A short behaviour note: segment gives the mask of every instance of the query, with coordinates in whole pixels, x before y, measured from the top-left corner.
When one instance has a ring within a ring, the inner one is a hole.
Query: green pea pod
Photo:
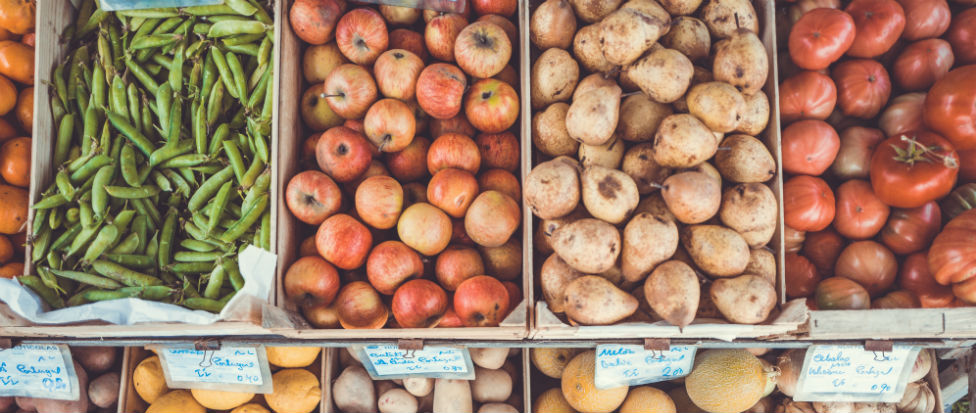
[[[238,239],[260,219],[265,209],[268,205],[268,195],[264,194],[259,197],[250,210],[249,210],[230,228],[217,238],[224,242],[232,242]]]
[[[273,50],[273,40],[266,36],[262,41],[260,45],[257,57],[259,64],[263,65],[271,61],[271,54]]]
[[[182,196],[187,197],[191,195],[192,190],[191,188],[184,178],[177,173],[170,169],[165,169],[161,171],[169,180],[172,184],[176,185],[176,192],[182,194]]]
[[[205,46],[209,45],[211,43],[208,41],[204,41],[203,39],[199,39],[191,44],[186,48],[184,53],[186,60],[198,60],[200,56],[205,50]]]
[[[119,231],[117,226],[113,224],[103,226],[89,246],[81,261],[87,263],[93,261],[100,257],[103,253],[112,247],[115,240],[119,236]]]
[[[109,39],[110,35],[108,30],[101,30],[98,34],[96,42],[96,49],[99,57],[98,61],[102,68],[103,80],[106,84],[110,82],[115,73],[113,51]],[[109,76],[110,72],[113,76]]]
[[[59,251],[66,245],[71,241],[73,241],[82,231],[85,227],[77,225],[68,228],[66,232],[63,233],[51,244],[50,249],[52,251]]]
[[[245,173],[240,183],[242,188],[247,189],[254,185],[258,177],[262,174],[265,169],[265,163],[259,159],[255,159]]]
[[[155,93],[159,86],[148,72],[147,72],[136,62],[128,58],[125,63],[131,74],[137,78],[150,93]]]
[[[23,285],[26,286],[32,290],[46,302],[51,308],[59,309],[64,307],[64,302],[60,295],[54,289],[48,288],[38,276],[20,276],[16,279]]]
[[[170,109],[172,104],[173,90],[168,82],[161,85],[155,96],[155,108],[156,114],[159,119],[159,123],[162,135],[168,136],[168,129],[170,125],[169,119]]]
[[[265,38],[265,33],[255,33],[253,34],[243,34],[226,37],[221,39],[221,43],[225,46],[238,46],[253,43]]]
[[[126,209],[118,213],[112,221],[119,229],[120,233],[125,233],[128,229],[129,226],[134,219],[136,215],[136,211],[130,209]]]
[[[70,179],[67,173],[64,169],[58,171],[55,177],[55,182],[61,195],[63,195],[66,199],[70,200],[74,199],[75,193],[76,192],[70,181]]]
[[[34,224],[31,231],[31,237],[34,238],[39,236],[41,231],[46,227],[39,224],[45,222],[49,213],[52,209],[35,209],[34,213],[33,222],[38,223],[38,224]]]
[[[256,154],[263,162],[268,163],[270,156],[268,146],[263,134],[259,133],[252,134],[253,143],[255,150]]]
[[[131,187],[111,186],[106,186],[104,188],[108,195],[114,198],[129,199],[141,199],[153,197],[160,193],[160,188],[155,186],[144,186],[136,188]]]
[[[82,272],[59,270],[52,268],[48,270],[55,275],[85,284],[105,289],[115,289],[121,287],[121,284],[114,280],[96,275]]]
[[[233,188],[232,182],[228,181],[223,184],[215,197],[209,212],[209,218],[205,227],[207,235],[208,234],[212,233],[220,221],[230,197],[231,192]]]
[[[259,51],[259,45],[254,43],[248,43],[250,44],[236,45],[223,45],[229,52],[233,52],[240,55],[244,55],[251,56],[257,58]]]
[[[107,116],[113,127],[124,135],[147,157],[156,149],[150,141],[136,128],[120,115],[111,112],[107,114]]]
[[[271,252],[271,211],[267,209],[262,216],[261,221],[259,232],[260,236],[259,238],[260,240],[259,247]]]
[[[115,13],[122,16],[129,17],[156,18],[167,18],[180,16],[179,10],[174,8],[154,8],[150,9],[143,9],[121,10],[116,11]]]
[[[202,252],[210,252],[216,250],[217,248],[216,246],[210,243],[205,242],[191,239],[186,239],[181,241],[179,245],[183,248],[191,251]]]
[[[169,180],[160,172],[154,169],[150,174],[156,184],[162,192],[172,192],[173,188]]]
[[[140,241],[139,234],[132,232],[127,236],[116,246],[108,252],[111,254],[131,254],[137,251]],[[105,254],[107,256],[110,254]]]
[[[103,290],[91,289],[83,292],[82,296],[85,301],[90,302],[110,301],[119,299],[134,298],[138,297],[138,292],[132,291],[110,290]]]
[[[187,206],[190,211],[197,211],[206,204],[207,201],[219,190],[222,185],[233,177],[233,170],[229,165],[219,172],[208,178],[197,190],[192,196],[188,202]]]
[[[244,73],[243,67],[238,57],[232,52],[227,52],[225,57],[228,67],[231,72],[234,88],[236,86],[237,96],[233,96],[242,102],[246,102],[246,95],[247,91],[246,80],[247,79]]]
[[[149,157],[149,165],[154,167],[159,165],[164,162],[174,158],[178,156],[186,154],[192,151],[195,145],[192,141],[187,140],[177,143],[169,143],[154,151]]]
[[[224,98],[225,88],[223,83],[217,83],[211,90],[208,96],[206,107],[206,114],[205,118],[207,126],[212,126],[217,122],[219,115],[226,110],[222,102]]]
[[[251,16],[258,11],[258,7],[253,6],[245,0],[226,0],[224,3],[225,5],[237,13],[241,15],[247,16]]]
[[[95,271],[104,276],[115,280],[127,286],[142,286],[159,285],[163,282],[155,277],[134,271],[107,260],[97,260],[92,263],[92,267]]]
[[[142,96],[143,101],[140,107],[142,123],[141,127],[143,133],[150,141],[154,141],[156,136],[156,131],[153,124],[154,120],[151,108],[151,105],[147,104],[147,100],[144,94]]]
[[[79,208],[75,207],[73,208],[69,208],[65,213],[65,219],[67,223],[72,224],[77,224],[80,220],[80,212]]]
[[[68,203],[68,199],[64,195],[60,194],[55,194],[45,198],[31,206],[32,209],[39,210],[49,209],[58,207],[64,205]]]
[[[183,87],[183,74],[184,58],[185,44],[181,41],[176,47],[172,64],[168,67],[169,71],[168,82],[171,86],[173,91],[178,93],[182,91]]]
[[[215,263],[211,262],[179,262],[177,263],[173,263],[165,267],[167,270],[178,273],[191,273],[200,274],[207,273],[211,271]]]
[[[141,114],[141,107],[139,97],[139,91],[137,87],[133,82],[127,85],[127,94],[129,117],[132,121],[131,123],[135,126],[141,127],[142,123]]]
[[[127,268],[131,268],[139,270],[146,270],[155,268],[156,263],[154,259],[147,255],[135,255],[127,253],[113,254],[115,253],[103,255],[105,259]]]
[[[55,124],[61,125],[60,124],[64,116],[67,112],[67,110],[64,106],[59,99],[55,98],[50,99],[51,105],[52,118]]]
[[[167,286],[157,285],[156,286],[134,287],[124,287],[119,289],[119,291],[127,293],[135,293],[138,298],[156,301],[162,300],[176,293],[176,290]]]
[[[121,174],[127,184],[133,187],[141,186],[139,179],[139,173],[138,168],[136,165],[136,158],[135,151],[131,145],[127,144],[121,148],[120,160],[121,166]]]
[[[228,277],[227,277],[235,291],[239,290],[244,287],[245,281],[240,272],[237,261],[234,259],[227,259],[222,262],[222,265]]]
[[[208,37],[213,38],[217,38],[245,34],[262,34],[270,29],[267,25],[258,21],[250,20],[241,21],[235,20],[224,20],[213,23],[208,33]]]
[[[212,262],[221,258],[225,254],[221,251],[204,252],[190,251],[181,251],[174,254],[174,260],[178,262]]]
[[[111,89],[109,97],[109,108],[110,112],[126,117],[127,122],[129,114],[127,108],[126,85],[120,76],[116,75],[116,77],[112,80]]]
[[[148,217],[141,215],[137,215],[133,220],[132,227],[132,231],[136,236],[138,243],[135,250],[133,252],[141,253],[145,252],[145,248],[147,243],[148,227]]]
[[[175,100],[170,107],[169,120],[170,124],[167,130],[167,142],[178,142],[182,132],[182,120],[183,102],[177,93]]]
[[[58,135],[55,146],[54,163],[56,165],[62,165],[67,161],[71,146],[71,141],[74,129],[75,115],[71,113],[67,113],[62,118],[59,127]]]
[[[226,89],[226,92],[230,94],[234,99],[239,98],[233,76],[224,55],[219,48],[213,47],[215,48],[211,48],[211,55],[218,71],[220,80],[222,81]]]
[[[192,29],[193,34],[204,36],[208,33],[211,27],[211,23],[199,23],[195,23]]]
[[[70,258],[79,252],[96,236],[101,226],[101,220],[91,227],[84,227],[75,238],[71,240],[71,244],[66,252],[66,258]]]
[[[62,107],[66,107],[68,104],[68,88],[65,79],[64,69],[65,65],[62,64],[55,67],[52,77],[54,78],[55,93]]]
[[[114,174],[114,167],[111,165],[107,165],[98,170],[93,183],[92,191],[92,208],[96,219],[99,220],[105,217],[109,201],[106,187],[110,184]]]
[[[256,107],[259,102],[263,102],[267,88],[267,82],[269,82],[272,76],[272,70],[266,70],[259,79],[258,82],[252,90],[252,94],[250,95],[246,104],[246,108],[252,109]]]
[[[211,157],[215,157],[219,155],[219,153],[223,147],[223,143],[230,133],[230,126],[226,123],[221,123],[214,131],[210,139],[210,144],[208,149],[208,153]]]
[[[82,68],[90,59],[90,57],[87,45],[84,45],[75,50],[72,56],[70,63],[67,85],[67,95],[69,100],[77,97],[79,84],[82,82]]]
[[[153,235],[146,244],[145,251],[145,255],[153,257],[158,257],[158,249],[159,245],[158,240],[160,232],[154,231]]]
[[[203,155],[205,159],[209,159],[207,152],[208,147],[207,142],[207,126],[205,109],[201,104],[193,114],[192,125],[192,132],[196,146],[197,155]]]
[[[93,64],[92,97],[93,105],[102,108],[106,107],[107,91],[107,86],[105,78],[105,71],[99,61]]]
[[[83,161],[80,167],[72,172],[71,163],[69,164],[68,171],[73,173],[69,177],[72,182],[76,184],[85,181],[103,167],[110,165],[112,162],[112,158],[101,154],[95,155],[88,159],[80,158]]]
[[[50,229],[55,230],[60,228],[63,220],[63,216],[58,209],[54,209],[48,216],[48,225]]]
[[[232,168],[237,181],[241,182],[245,172],[244,160],[236,144],[233,140],[225,140],[222,145],[229,164]],[[220,126],[226,125],[225,123]]]
[[[222,264],[218,263],[213,269],[209,275],[207,284],[203,294],[205,298],[215,299],[219,298],[220,290],[224,283],[224,279],[226,278],[226,271]]]
[[[207,154],[188,154],[186,155],[181,155],[170,159],[160,164],[159,167],[164,168],[182,168],[200,165],[206,163],[212,159]]]
[[[82,138],[82,153],[87,155],[92,153],[93,147],[98,140],[98,131],[99,123],[98,119],[99,115],[99,109],[91,105],[84,114],[82,126],[83,133]],[[69,165],[69,172],[74,170]]]
[[[53,237],[52,234],[52,230],[48,228],[42,228],[40,235],[34,238],[31,242],[32,246],[31,257],[33,263],[37,263],[45,257],[50,246]]]
[[[174,208],[170,208],[166,215],[165,221],[162,228],[160,235],[157,261],[161,267],[168,265],[171,261],[172,253],[172,245],[174,240],[178,218],[178,211]]]
[[[200,310],[215,313],[220,313],[225,305],[227,303],[223,303],[217,300],[201,297],[191,297],[183,300],[182,304],[188,308],[195,310]]]

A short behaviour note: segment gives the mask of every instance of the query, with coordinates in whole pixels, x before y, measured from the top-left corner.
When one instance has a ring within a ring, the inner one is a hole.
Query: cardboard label
[[[160,8],[185,7],[222,4],[224,0],[99,0],[101,4],[101,8],[108,11],[129,10],[141,9]]]
[[[260,345],[254,346],[223,347],[219,350],[198,350],[188,347],[157,347],[167,385],[175,389],[204,389],[230,391],[246,391],[258,393],[269,393],[273,390],[270,375],[270,371],[264,347]]]
[[[794,399],[798,401],[864,401],[897,402],[901,399],[906,386],[908,377],[920,349],[913,347],[896,345],[891,352],[876,352],[868,351],[859,346],[843,345],[813,345],[807,350]]]
[[[68,347],[64,345],[46,344],[25,344],[4,350],[0,350],[0,396],[16,396],[65,400],[77,400],[80,396],[77,377]]]
[[[374,379],[393,379],[411,377],[451,378],[471,380],[475,378],[473,365],[468,350],[464,348],[445,346],[429,346],[419,350],[401,350],[395,345],[369,345],[359,349],[359,355],[364,362],[364,366]]]
[[[673,346],[667,351],[657,351],[645,350],[643,346],[637,345],[598,345],[596,350],[595,367],[595,384],[597,388],[602,389],[624,386],[633,386],[669,380],[688,375],[692,368],[697,347],[689,346]]]

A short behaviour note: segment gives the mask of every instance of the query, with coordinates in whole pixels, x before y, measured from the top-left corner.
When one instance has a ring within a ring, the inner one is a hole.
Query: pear
[[[599,40],[601,30],[599,24],[591,24],[582,27],[578,30],[573,39],[573,54],[587,72],[600,73],[609,73],[617,67],[607,61],[603,53]]]
[[[661,193],[668,208],[678,221],[687,224],[695,224],[704,222],[713,217],[719,210],[721,203],[721,182],[704,173],[691,171],[693,172],[683,172],[670,176],[665,180]]]
[[[573,281],[567,286],[564,297],[564,307],[567,317],[582,325],[607,325],[615,323],[628,317],[637,310],[639,303],[637,299],[630,294],[620,289],[603,277],[592,275],[585,275]]]
[[[772,155],[766,146],[759,140],[751,136],[738,134],[726,137],[720,145],[725,149],[715,155],[715,163],[722,176],[731,181],[743,183],[765,182],[774,177],[777,171],[777,165]]]
[[[695,166],[711,158],[716,154],[718,147],[718,141],[712,131],[694,115],[683,113],[669,116],[663,120],[657,131],[654,141],[654,159],[660,165],[673,168],[687,168]]]
[[[646,213],[666,219],[674,221],[677,219],[675,217],[671,212],[664,199],[661,192],[655,192],[643,198],[640,202],[635,210],[635,214]]]
[[[551,241],[552,246],[556,253],[571,267],[584,273],[597,274],[608,270],[614,266],[620,253],[621,247],[621,241],[620,234],[616,227],[602,220],[591,218],[584,218],[565,225],[554,231]]]
[[[538,230],[534,239],[535,244],[538,251],[544,254],[549,254],[554,252],[551,245],[551,237],[553,232],[557,229],[562,226],[580,219],[590,217],[585,208],[581,204],[570,213],[564,216],[550,219],[539,219]]]
[[[538,164],[527,176],[524,183],[523,196],[533,213],[543,219],[558,218],[571,212],[579,205],[580,195],[580,186],[578,170],[579,166],[577,161],[568,157],[558,157],[552,160]]]
[[[585,168],[582,174],[582,197],[583,203],[587,210],[594,218],[598,218],[613,224],[619,224],[628,218],[639,203],[639,193],[636,185],[631,177],[622,171],[599,166],[591,166]]]
[[[755,274],[761,276],[771,283],[775,285],[777,272],[775,256],[769,249],[763,248],[755,248],[750,251],[750,259],[744,273]]]
[[[592,145],[602,145],[611,139],[618,123],[620,102],[622,89],[615,84],[607,86],[598,87],[581,94],[571,104],[566,116],[566,127],[571,137],[582,143]]]
[[[634,180],[641,195],[645,195],[650,193],[656,191],[671,172],[669,168],[662,167],[654,161],[654,152],[652,143],[644,142],[631,147],[624,155],[621,168],[624,172],[631,176]]]
[[[677,101],[684,95],[691,83],[694,72],[694,67],[691,61],[679,51],[662,47],[658,48],[652,47],[650,53],[625,68],[628,78],[638,85],[640,89],[656,102],[663,103],[671,103]]]
[[[547,0],[536,8],[531,17],[530,28],[530,38],[532,43],[542,50],[553,48],[567,49],[571,45],[577,26],[575,15],[568,0]]]
[[[587,22],[592,23],[597,22],[601,20],[620,6],[623,0],[569,0],[579,18]]]
[[[746,274],[738,277],[726,279],[720,279],[713,282],[710,288],[710,297],[715,306],[730,322],[740,324],[755,324],[763,322],[768,318],[771,311],[775,308],[777,297],[775,286],[764,278],[753,274]]]
[[[617,131],[620,138],[628,141],[641,142],[652,141],[660,123],[668,116],[674,113],[669,105],[656,102],[643,93],[639,93],[625,98],[621,104]]]
[[[565,118],[569,108],[569,104],[564,102],[558,102],[550,105],[543,111],[536,112],[532,119],[532,139],[536,149],[546,155],[554,157],[565,155],[569,156],[577,154],[580,143],[572,138],[566,128]]]
[[[565,49],[551,48],[542,53],[533,65],[531,71],[531,101],[534,109],[539,109],[556,102],[569,100],[579,81],[579,65]]]
[[[745,98],[737,89],[727,83],[713,81],[694,85],[688,92],[685,98],[690,112],[701,120],[711,131],[726,133],[733,131],[737,126],[745,109]]]
[[[542,264],[539,274],[540,283],[543,296],[549,307],[555,313],[561,313],[564,311],[563,302],[565,290],[569,283],[578,278],[584,275],[568,265],[556,254],[552,254]]]
[[[719,225],[692,225],[682,229],[680,236],[681,242],[699,269],[714,277],[727,277],[736,276],[743,273],[750,260],[750,250],[745,240],[734,230]]]
[[[611,77],[609,77],[601,73],[593,73],[580,80],[573,92],[572,100],[576,100],[583,94],[598,88],[601,87],[607,87],[617,85],[616,81]]]
[[[693,269],[682,261],[672,260],[660,264],[647,278],[644,284],[644,295],[647,302],[657,314],[673,325],[681,327],[689,325],[695,318],[699,305],[701,290],[698,277]]]
[[[765,84],[768,76],[768,68],[769,62],[765,47],[756,34],[748,30],[739,29],[731,37],[716,44],[714,57],[713,72],[715,80],[729,83],[740,91],[743,95],[750,96],[760,91]]]
[[[778,215],[778,207],[776,196],[768,186],[760,183],[749,183],[747,184],[739,184],[725,191],[719,213],[720,218],[723,224],[736,231],[742,236],[752,249],[761,247],[769,243],[777,227]]]
[[[671,258],[677,249],[679,243],[678,230],[676,225],[673,221],[646,213],[642,213],[634,216],[624,228],[622,241],[623,249],[621,254],[623,276],[627,281],[636,282],[643,280],[645,276],[659,264]]]
[[[601,145],[593,145],[581,144],[578,150],[578,158],[583,167],[594,166],[602,166],[608,168],[615,169],[619,168],[624,157],[625,147],[624,143],[615,136],[607,142]]]
[[[623,66],[633,63],[637,59],[664,35],[670,28],[671,19],[667,11],[654,0],[630,0],[620,8],[606,16],[600,23],[600,40],[606,60],[614,65]]]

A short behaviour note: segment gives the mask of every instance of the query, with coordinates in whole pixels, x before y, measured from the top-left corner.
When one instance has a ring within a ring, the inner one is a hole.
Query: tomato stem
[[[904,142],[908,142],[908,148],[903,148],[893,144],[891,145],[895,151],[896,155],[894,159],[899,162],[907,163],[912,166],[917,162],[929,162],[931,163],[938,162],[951,169],[955,169],[959,167],[957,159],[950,155],[944,155],[937,152],[944,149],[939,145],[927,146],[923,145],[914,138],[903,134],[899,139]]]

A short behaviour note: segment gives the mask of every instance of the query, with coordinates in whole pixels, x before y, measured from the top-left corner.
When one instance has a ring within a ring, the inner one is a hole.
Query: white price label
[[[633,386],[669,380],[688,375],[693,365],[696,348],[692,346],[673,346],[667,351],[645,350],[643,346],[637,345],[598,345],[596,350],[595,367],[595,384],[597,388],[604,389],[622,386]]]
[[[807,350],[794,399],[798,401],[865,401],[896,402],[900,400],[904,391],[910,371],[918,353],[918,348],[907,346],[894,346],[892,352],[880,352],[868,351],[859,346],[841,345],[813,345]]]
[[[474,379],[474,369],[468,350],[464,348],[442,346],[428,346],[420,350],[401,350],[395,345],[368,345],[358,350],[362,360],[367,361],[364,365],[371,376],[375,379],[393,379],[409,377],[422,377],[468,379]]]
[[[100,0],[101,5],[100,8],[109,11],[143,9],[158,8],[185,7],[209,5],[218,5],[223,3],[223,0]]]
[[[0,396],[17,396],[66,400],[77,400],[79,396],[78,379],[67,346],[50,344],[27,344],[0,351]]]
[[[205,389],[232,391],[251,391],[257,393],[271,393],[272,387],[269,369],[264,346],[252,346],[230,347],[225,346],[218,350],[199,350],[183,347],[161,347],[157,349],[167,383],[170,388]]]

